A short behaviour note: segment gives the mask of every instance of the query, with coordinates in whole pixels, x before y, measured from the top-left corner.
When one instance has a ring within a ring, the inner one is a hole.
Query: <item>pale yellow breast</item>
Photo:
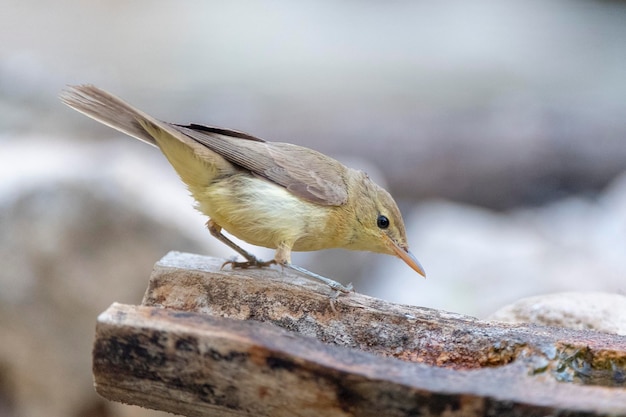
[[[300,251],[318,250],[334,246],[327,237],[334,232],[328,228],[329,219],[336,208],[327,206],[321,206],[296,197],[284,188],[264,179],[253,176],[248,173],[242,173],[222,179],[203,189],[191,190],[198,203],[198,209],[209,217],[231,234],[251,244],[271,248],[275,248],[283,242],[293,246],[293,250]]]

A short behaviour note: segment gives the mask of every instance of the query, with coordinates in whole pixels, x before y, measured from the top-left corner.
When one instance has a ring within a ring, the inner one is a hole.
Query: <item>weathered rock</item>
[[[292,272],[277,269],[222,270],[223,259],[172,252],[157,263],[141,306],[114,304],[99,316],[93,353],[96,388],[105,398],[198,417],[203,416],[399,416],[419,414],[434,416],[486,416],[555,415],[589,417],[626,415],[625,367],[626,357],[626,337],[591,331],[481,321],[471,317],[425,308],[394,304],[357,293],[334,296],[327,286]]]
[[[569,292],[567,293],[550,294],[526,298],[518,301],[497,311],[487,319],[492,320],[513,323],[531,323],[540,325],[561,327],[581,330],[586,329],[622,335],[626,335],[626,296],[619,294],[612,294],[597,292]]]

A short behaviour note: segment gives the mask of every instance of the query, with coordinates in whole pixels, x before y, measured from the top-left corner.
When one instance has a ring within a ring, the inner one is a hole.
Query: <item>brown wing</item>
[[[224,157],[228,161],[286,188],[295,195],[318,204],[336,206],[345,204],[348,198],[347,187],[345,181],[346,168],[337,161],[316,151],[303,147],[286,143],[267,142],[244,133],[225,129],[194,125],[185,126],[171,125],[176,129]]]

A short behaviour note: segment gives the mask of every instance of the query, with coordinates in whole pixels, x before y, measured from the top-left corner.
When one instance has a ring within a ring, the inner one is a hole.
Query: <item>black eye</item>
[[[387,217],[383,215],[379,215],[377,219],[377,226],[381,229],[386,229],[389,227],[390,223],[389,219]]]

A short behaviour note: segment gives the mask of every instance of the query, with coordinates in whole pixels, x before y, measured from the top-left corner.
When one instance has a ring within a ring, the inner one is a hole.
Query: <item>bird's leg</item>
[[[209,220],[206,225],[211,235],[219,240],[244,257],[248,261],[244,262],[227,261],[222,264],[222,268],[227,265],[231,265],[234,268],[247,268],[254,267],[259,268],[268,266],[276,263],[276,260],[266,261],[262,261],[239,246],[221,233],[222,228],[212,220]]]
[[[329,286],[332,289],[339,292],[346,293],[353,291],[353,287],[351,283],[346,286],[338,282],[305,269],[299,266],[292,264],[290,259],[291,251],[291,247],[283,242],[277,249],[275,257],[275,262],[282,266],[293,270],[322,282]]]
[[[268,261],[261,261],[229,239],[221,233],[222,228],[212,220],[209,220],[206,225],[211,234],[216,238],[244,257],[248,261],[244,262],[227,261],[222,264],[222,268],[228,264],[235,268],[265,267],[274,264],[278,264],[282,266],[293,270],[322,282],[329,286],[333,290],[344,293],[350,293],[353,289],[352,284],[345,286],[340,283],[300,267],[292,264],[290,258],[291,250],[291,246],[286,243],[281,244],[277,249],[275,259]]]

